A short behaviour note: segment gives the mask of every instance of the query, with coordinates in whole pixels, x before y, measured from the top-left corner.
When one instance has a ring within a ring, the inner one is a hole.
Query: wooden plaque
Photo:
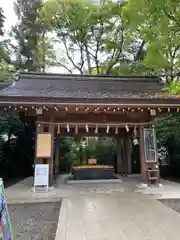
[[[36,157],[43,158],[50,158],[52,154],[52,135],[49,133],[40,133],[38,134],[37,135],[37,142]]]

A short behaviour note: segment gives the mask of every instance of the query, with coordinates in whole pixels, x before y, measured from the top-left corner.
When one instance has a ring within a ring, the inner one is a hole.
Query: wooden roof
[[[173,99],[175,98],[162,90],[164,86],[159,78],[155,77],[139,77],[111,76],[83,75],[59,74],[43,73],[20,73],[17,81],[16,81],[10,86],[1,90],[0,91],[0,102],[7,100],[7,101],[11,101],[15,98],[18,103],[18,99],[22,101],[22,99],[27,102],[33,99],[40,101],[42,100],[46,100],[46,102],[50,102],[54,101],[62,103],[71,102],[78,102],[85,103],[83,102],[94,103],[104,102],[107,103],[117,103],[123,100],[154,100]],[[180,99],[176,100],[176,102],[180,103]]]

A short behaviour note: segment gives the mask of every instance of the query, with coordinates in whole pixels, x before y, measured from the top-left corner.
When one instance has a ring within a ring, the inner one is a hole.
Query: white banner
[[[49,164],[36,164],[35,167],[34,185],[34,187],[39,186],[49,186]]]

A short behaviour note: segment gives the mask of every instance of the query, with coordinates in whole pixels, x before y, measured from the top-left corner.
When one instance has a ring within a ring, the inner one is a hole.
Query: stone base
[[[114,179],[114,168],[112,167],[101,167],[101,165],[92,165],[92,167],[90,167],[85,165],[83,166],[82,164],[82,167],[73,167],[72,170],[72,175],[74,176],[74,180],[101,180],[101,179],[105,180]]]
[[[118,179],[100,179],[84,180],[67,180],[67,184],[87,184],[92,183],[96,184],[97,183],[101,184],[102,182],[102,184],[105,183],[103,184],[108,183],[106,184],[111,183],[121,183],[122,181],[123,180],[116,178]]]
[[[144,189],[150,187],[161,187],[164,185],[160,183],[149,186],[149,185],[145,183],[141,183],[136,185],[138,187],[136,188]]]
[[[146,183],[141,183],[136,185],[137,187],[138,188],[143,189],[148,188],[148,184]]]
[[[32,187],[31,190],[32,192],[37,193],[42,193],[51,191],[55,188],[53,186],[49,187],[43,187],[39,186],[37,187]]]

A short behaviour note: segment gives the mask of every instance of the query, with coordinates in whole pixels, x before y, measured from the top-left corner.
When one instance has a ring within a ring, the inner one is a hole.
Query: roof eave
[[[61,98],[39,97],[30,97],[4,96],[0,96],[0,106],[16,105],[39,106],[45,105],[49,106],[60,105],[86,105],[84,106],[90,105],[94,106],[98,105],[101,106],[99,105],[105,106],[103,105],[128,107],[130,106],[139,107],[141,106],[146,107],[180,107],[180,98],[127,98],[115,99],[95,98],[91,99],[85,98],[86,99],[74,98]]]

